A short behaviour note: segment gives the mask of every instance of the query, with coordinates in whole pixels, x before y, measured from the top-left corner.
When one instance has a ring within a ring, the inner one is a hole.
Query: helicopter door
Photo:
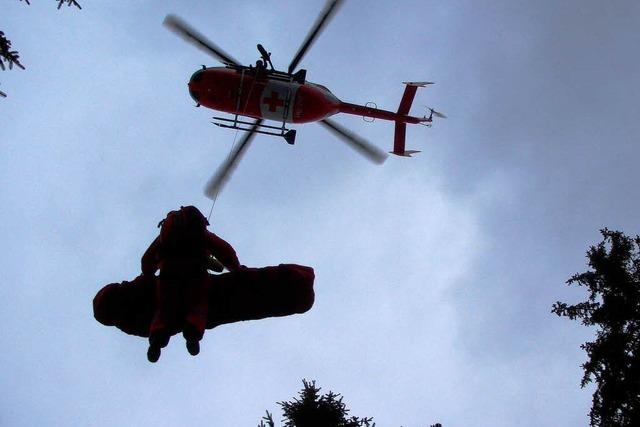
[[[271,80],[267,82],[260,99],[260,104],[261,116],[266,119],[284,122],[292,122],[293,108],[291,108],[294,104],[295,96],[300,85],[296,83],[283,82]]]

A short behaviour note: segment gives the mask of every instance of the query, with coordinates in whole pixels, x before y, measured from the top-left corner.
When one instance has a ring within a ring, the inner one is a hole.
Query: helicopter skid
[[[252,131],[262,134],[283,137],[288,144],[293,145],[295,142],[296,130],[286,128],[283,121],[282,126],[277,126],[262,124],[257,125],[257,128]],[[254,122],[239,120],[238,118],[232,119],[220,117],[213,117],[214,121],[212,123],[218,127],[241,130],[242,131],[251,131]]]

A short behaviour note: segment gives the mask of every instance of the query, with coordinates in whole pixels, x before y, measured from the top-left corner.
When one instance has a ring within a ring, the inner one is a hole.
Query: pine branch
[[[5,37],[4,32],[0,31],[0,68],[5,71],[5,66],[4,62],[6,62],[9,68],[12,69],[14,64],[20,68],[24,70],[26,68],[19,62],[19,55],[17,51],[11,49],[11,41]]]
[[[12,69],[14,65],[24,70],[26,68],[19,62],[19,55],[17,51],[11,49],[11,41],[5,37],[4,32],[0,31],[0,69],[5,70],[7,65],[9,69]],[[55,0],[59,3],[57,9],[59,9],[65,4],[70,7],[75,5],[78,9],[82,9],[77,0]],[[8,97],[4,92],[0,91],[0,97]],[[30,0],[23,0],[28,5],[30,5]]]
[[[82,8],[79,3],[75,0],[56,0],[59,1],[57,9],[60,9],[64,3],[67,3],[67,6],[75,6],[79,9],[83,9]]]
[[[82,8],[79,3],[75,0],[56,0],[54,1],[58,1],[58,5],[57,9],[60,9],[65,2],[69,7],[71,6],[75,6],[79,9],[83,9]],[[30,0],[24,0],[25,1],[27,5],[30,5]],[[22,0],[20,0],[20,1],[24,1]]]
[[[258,427],[275,427],[275,424],[272,415],[269,411],[266,411],[266,414],[262,419]],[[265,423],[266,420],[266,425]]]

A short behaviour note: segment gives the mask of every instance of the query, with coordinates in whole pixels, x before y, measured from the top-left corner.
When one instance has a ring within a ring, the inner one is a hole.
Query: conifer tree
[[[321,388],[316,386],[315,381],[303,380],[303,388],[299,393],[299,397],[287,402],[278,402],[283,412],[284,422],[283,427],[375,427],[375,423],[372,423],[372,418],[361,418],[348,415],[349,411],[344,403],[341,395],[330,391],[326,394],[320,395]],[[275,427],[272,415],[268,412],[258,427]]]
[[[594,382],[596,386],[590,412],[590,425],[594,427],[614,426],[621,427],[640,426],[640,237],[631,238],[618,231],[602,229],[603,242],[591,247],[587,253],[589,271],[572,276],[566,283],[585,287],[588,292],[588,300],[574,305],[558,302],[554,303],[552,312],[573,320],[580,319],[583,325],[596,327],[596,339],[581,346],[587,353],[588,361],[582,365],[584,370],[581,386]]]

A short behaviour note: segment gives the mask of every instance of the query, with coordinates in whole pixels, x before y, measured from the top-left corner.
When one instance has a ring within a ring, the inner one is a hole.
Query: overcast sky
[[[141,255],[157,233],[156,223],[170,210],[189,203],[208,213],[212,203],[202,195],[203,185],[230,150],[236,133],[210,125],[211,109],[195,108],[185,85],[194,69],[217,62],[168,32],[161,24],[167,13],[177,13],[245,64],[257,60],[256,42],[270,50],[275,67],[286,68],[324,1],[81,1],[83,9],[55,9],[55,1],[1,0],[0,24],[27,69],[0,72],[0,89],[9,95],[0,101],[0,239],[5,245],[0,258],[0,424],[4,426],[134,425],[254,426],[268,408],[281,420],[276,402],[292,398],[301,387],[301,378],[315,379],[323,389],[342,393],[354,416],[373,416],[379,426],[422,427],[439,421],[445,426],[586,426],[592,390],[579,387],[585,355],[579,347],[594,332],[549,313],[554,301],[579,302],[586,294],[563,284],[573,273],[586,270],[585,250],[599,241],[602,226],[638,234],[638,154],[640,79],[640,4],[634,1],[347,1],[302,63],[309,80],[328,86],[341,100],[396,110],[406,80],[433,80],[437,84],[418,91],[412,112],[420,116],[429,105],[450,115],[432,128],[409,127],[406,147],[423,151],[412,159],[392,157],[380,167],[366,161],[316,124],[300,125],[295,147],[273,137],[258,136],[213,210],[212,230],[234,245],[243,264],[257,267],[291,261],[316,268],[316,305],[304,315],[222,326],[206,334],[199,357],[188,356],[181,337],[174,338],[156,365],[146,362],[147,342],[95,322],[90,301],[103,285],[136,277]],[[378,120],[369,124],[354,116],[334,117],[385,150],[392,149],[393,123]]]

